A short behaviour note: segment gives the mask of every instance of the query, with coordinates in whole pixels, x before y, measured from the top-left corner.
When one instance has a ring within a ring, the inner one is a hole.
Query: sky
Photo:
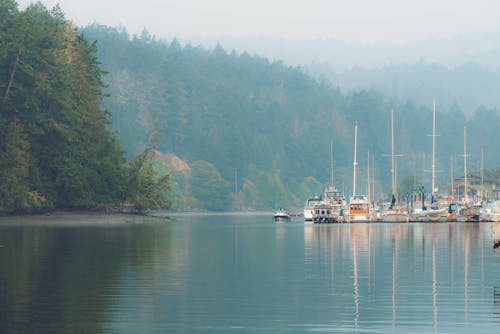
[[[495,0],[306,0],[133,0],[41,0],[49,9],[58,3],[68,19],[81,27],[94,22],[114,27],[123,26],[132,34],[140,34],[145,27],[151,34],[169,39],[175,36],[186,41],[192,38],[226,36],[239,37],[260,36],[286,38],[291,40],[314,39],[333,39],[356,44],[403,44],[429,38],[448,38],[457,35],[481,32],[500,31],[500,1]],[[25,8],[32,0],[18,0],[21,9]]]

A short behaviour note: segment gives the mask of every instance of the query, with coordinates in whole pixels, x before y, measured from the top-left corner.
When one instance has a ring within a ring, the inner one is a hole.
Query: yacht
[[[304,211],[304,220],[307,222],[313,221],[314,211],[314,206],[321,203],[323,201],[322,200],[321,196],[315,196],[313,197],[308,199],[305,204]]]
[[[366,196],[362,195],[355,195],[350,198],[349,205],[349,210],[348,221],[352,223],[353,222],[370,222],[371,220],[370,208],[370,204]]]
[[[314,204],[313,223],[339,223],[345,221],[343,212],[346,204],[345,198],[342,192],[338,191],[334,186],[330,186],[325,189],[323,201],[315,205]]]

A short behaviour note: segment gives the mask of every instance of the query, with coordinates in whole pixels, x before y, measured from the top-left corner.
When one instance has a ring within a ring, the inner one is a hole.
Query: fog
[[[176,36],[187,39],[197,36],[209,37],[226,36],[262,36],[292,39],[334,39],[351,43],[371,44],[376,43],[406,43],[431,37],[436,38],[450,37],[459,34],[500,30],[500,22],[497,14],[500,10],[500,2],[493,0],[380,0],[376,1],[362,0],[318,0],[298,1],[276,0],[214,0],[210,1],[198,0],[145,0],[141,1],[117,0],[41,0],[46,6],[51,7],[58,3],[69,18],[79,25],[86,25],[95,21],[112,26],[122,25],[132,33],[139,33],[145,27],[157,36]],[[19,0],[20,7],[25,7],[31,0]]]
[[[500,107],[495,89],[500,68],[500,21],[497,14],[500,10],[500,2],[493,0],[439,0],[385,0],[373,1],[353,0],[349,1],[327,0],[294,1],[276,0],[272,1],[214,0],[210,1],[192,0],[146,0],[140,1],[106,0],[41,0],[49,8],[59,4],[66,17],[80,27],[95,23],[125,29],[130,35],[141,35],[145,28],[151,35],[171,41],[174,37],[183,45],[190,44],[213,48],[219,43],[227,51],[246,52],[302,68],[313,76],[325,78],[345,91],[360,89],[376,89],[391,97],[402,99],[414,99],[427,103],[441,89],[440,97],[448,108],[457,102],[470,114],[481,104]],[[20,7],[25,8],[31,0],[18,0]],[[431,69],[436,64],[445,68],[438,71]],[[435,82],[447,83],[443,87]]]

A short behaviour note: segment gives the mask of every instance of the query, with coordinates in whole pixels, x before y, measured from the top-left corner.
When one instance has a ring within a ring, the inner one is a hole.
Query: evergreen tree
[[[205,161],[195,161],[192,166],[192,171],[190,177],[190,192],[199,203],[202,208],[213,211],[222,211],[227,209],[230,203],[229,188],[229,183],[225,180],[222,177],[213,164]]]

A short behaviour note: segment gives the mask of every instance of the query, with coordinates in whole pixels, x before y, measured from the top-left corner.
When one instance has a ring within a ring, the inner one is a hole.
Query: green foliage
[[[29,170],[29,145],[22,125],[16,117],[7,125],[2,124],[5,131],[0,134],[0,141],[1,145],[0,150],[0,212],[9,212],[28,207],[27,199],[28,199],[29,186],[27,178]]]
[[[418,185],[417,181],[416,181],[412,175],[409,175],[405,177],[398,183],[397,187],[397,191],[401,196],[413,193],[415,191],[415,187],[414,184]]]
[[[225,181],[212,163],[200,160],[193,163],[190,178],[190,192],[197,201],[201,208],[212,211],[220,211],[227,210],[230,204],[229,188],[229,184],[226,180]]]
[[[345,93],[323,81],[314,80],[300,69],[245,53],[227,52],[219,45],[212,50],[152,38],[146,32],[140,36],[130,37],[126,31],[93,25],[84,29],[85,35],[99,44],[98,56],[109,75],[105,78],[109,88],[110,97],[104,99],[106,107],[113,113],[112,124],[129,158],[137,154],[147,141],[149,134],[148,120],[157,114],[158,149],[163,152],[171,152],[187,161],[205,160],[214,165],[224,179],[233,180],[234,167],[238,169],[240,195],[232,193],[233,207],[238,207],[243,197],[243,207],[268,209],[276,206],[301,205],[305,199],[318,192],[317,188],[301,185],[302,181],[310,176],[323,185],[329,178],[329,140],[334,139],[335,181],[338,188],[352,184],[353,124],[358,121],[358,152],[360,170],[366,167],[366,151],[370,150],[375,157],[375,178],[386,190],[390,186],[390,110],[395,109],[396,153],[405,155],[398,160],[398,174],[404,175],[430,168],[428,158],[431,146],[432,104],[431,97],[425,107],[409,101],[392,101],[375,91],[360,91]],[[470,133],[469,150],[474,155],[483,147],[487,153],[486,166],[500,165],[500,156],[493,154],[499,141],[500,114],[494,109],[480,108],[473,117],[467,117],[458,104],[446,110],[439,104],[441,96],[435,96],[438,102],[436,168],[448,171],[450,154],[456,156],[462,152],[462,129],[467,124]],[[189,192],[185,192],[186,206],[195,205]],[[449,180],[449,175],[445,172],[440,174],[441,180]],[[279,179],[273,174],[280,169]]]
[[[307,177],[303,179],[299,186],[299,192],[301,196],[299,197],[304,198],[304,197],[308,198],[315,194],[320,195],[322,194],[323,190],[323,184],[318,181],[317,179],[312,176],[307,176]]]
[[[0,2],[0,180],[0,213],[40,210],[54,208],[82,208],[115,205],[123,203],[127,193],[125,161],[117,140],[108,130],[108,113],[102,109],[102,72],[96,54],[96,43],[90,43],[65,18],[58,6],[49,11],[40,3],[30,5],[23,11],[18,11],[16,1],[6,0]],[[155,196],[150,201],[155,204],[159,201]]]
[[[257,207],[258,198],[258,194],[257,189],[254,183],[248,179],[244,181],[242,189],[243,196],[243,201],[245,204],[247,208],[254,209]]]
[[[136,210],[143,211],[146,209],[165,209],[170,207],[168,192],[170,188],[170,173],[166,165],[161,161],[154,158],[154,151],[151,145],[149,146],[132,161],[129,164],[127,171],[127,180],[128,184],[127,189],[126,202],[133,206]]]

